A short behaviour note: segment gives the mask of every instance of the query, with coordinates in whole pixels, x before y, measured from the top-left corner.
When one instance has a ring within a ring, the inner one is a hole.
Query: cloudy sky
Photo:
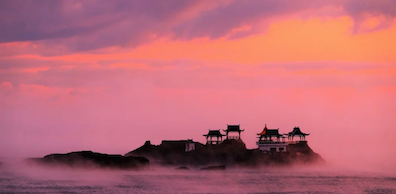
[[[300,126],[303,132],[311,133],[308,140],[311,147],[329,161],[367,162],[373,165],[395,164],[396,160],[396,129],[396,0],[238,0],[207,0],[83,1],[54,1],[0,0],[0,156],[7,157],[43,156],[50,153],[89,150],[108,153],[123,154],[138,147],[148,140],[157,145],[164,139],[183,139],[192,138],[196,141],[205,142],[203,135],[210,129],[225,129],[227,124],[240,124],[245,130],[242,137],[248,148],[255,148],[256,135],[266,124],[270,128],[278,128],[284,133],[291,131],[294,126]]]

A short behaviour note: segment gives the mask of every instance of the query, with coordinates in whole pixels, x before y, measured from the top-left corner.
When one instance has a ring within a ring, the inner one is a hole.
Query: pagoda
[[[279,141],[281,137],[284,142],[284,136],[281,134],[279,134],[279,128],[277,129],[268,129],[265,123],[265,126],[262,132],[256,135],[260,136],[259,137],[259,140],[263,140],[264,137],[264,140],[268,141],[272,141],[272,137],[274,137],[278,140],[276,141]]]
[[[227,130],[224,130],[223,128],[224,133],[225,131],[226,133],[227,138],[225,139],[240,139],[240,135],[242,131],[243,133],[244,129],[242,130],[240,129],[240,125],[228,125],[227,123]],[[233,133],[237,132],[238,134],[238,136],[229,136],[230,131],[231,132],[235,132]]]
[[[284,136],[281,134],[279,134],[279,128],[277,129],[268,129],[266,125],[265,126],[262,132],[257,134],[259,139],[259,141],[257,143],[258,146],[260,151],[267,152],[285,152],[287,147],[287,142],[285,142]],[[272,137],[276,137],[276,141],[273,140]]]
[[[311,135],[309,134],[303,133],[300,129],[299,127],[294,127],[292,132],[290,132],[286,135],[288,136],[288,140],[292,140],[293,142],[294,136],[298,136],[300,137],[300,141],[305,141],[305,136]]]
[[[208,134],[202,136],[205,136],[207,141],[206,144],[220,144],[222,141],[223,136],[226,136],[222,134],[221,135],[220,130],[210,130],[210,128]],[[211,139],[214,137],[216,137],[216,140],[214,141]],[[220,142],[219,140],[220,137]],[[210,137],[210,141],[209,139]]]

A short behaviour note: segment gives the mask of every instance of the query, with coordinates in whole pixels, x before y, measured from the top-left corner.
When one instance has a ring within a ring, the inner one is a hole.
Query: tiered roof
[[[277,129],[268,129],[266,125],[265,126],[262,132],[256,135],[258,135],[264,137],[281,137],[284,135],[280,134],[279,133],[279,128]]]
[[[226,136],[222,134],[221,135],[220,130],[209,130],[208,134],[202,136],[209,137],[219,137]]]
[[[290,132],[289,131],[288,136],[307,136],[311,134],[309,134],[303,133],[300,129],[299,127],[294,127],[292,132]]]
[[[228,125],[227,123],[227,130],[222,130],[225,132],[242,132],[245,131],[240,129],[240,125]]]

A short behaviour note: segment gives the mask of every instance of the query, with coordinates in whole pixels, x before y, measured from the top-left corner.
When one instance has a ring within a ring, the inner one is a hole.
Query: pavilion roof
[[[271,137],[269,136],[279,137],[283,135],[279,134],[279,128],[277,129],[268,129],[266,125],[265,126],[262,132],[257,134],[257,135],[262,136]]]
[[[209,130],[208,134],[202,136],[208,136],[217,137],[226,136],[222,134],[221,135],[220,130]]]
[[[292,132],[289,132],[288,135],[291,136],[307,136],[310,134],[303,133],[300,129],[299,127],[294,127]]]
[[[238,132],[245,131],[240,129],[240,125],[228,125],[227,123],[227,130],[223,130],[223,131],[228,132]]]

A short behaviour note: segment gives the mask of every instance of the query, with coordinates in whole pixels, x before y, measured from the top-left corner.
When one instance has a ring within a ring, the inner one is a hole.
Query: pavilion
[[[268,129],[266,125],[265,126],[262,132],[257,134],[259,139],[259,140],[257,143],[258,146],[260,151],[267,152],[285,152],[287,147],[287,142],[285,142],[284,137],[282,134],[279,134],[279,128],[277,129]],[[276,141],[274,141],[273,142],[272,137],[276,137]],[[282,141],[280,141],[280,138],[282,138]]]
[[[223,136],[226,136],[222,134],[221,135],[220,130],[210,130],[210,128],[208,134],[202,136],[205,136],[207,141],[206,144],[220,144],[222,141]],[[216,141],[213,141],[212,138],[215,137],[217,138]],[[220,142],[219,140],[220,137]],[[210,137],[210,141],[209,139]]]
[[[225,139],[240,139],[240,135],[242,131],[243,133],[244,129],[242,130],[240,129],[240,125],[228,125],[227,123],[227,130],[224,130],[223,128],[224,133],[225,131],[226,133],[227,138]],[[230,131],[231,132],[237,132],[238,134],[238,136],[229,136]]]
[[[265,126],[262,132],[256,135],[260,136],[259,137],[259,140],[263,140],[264,137],[264,140],[268,141],[272,141],[272,137],[274,137],[278,140],[276,141],[279,141],[281,137],[282,138],[284,142],[284,138],[282,134],[279,134],[279,128],[277,129],[268,129],[266,125],[265,123]]]
[[[309,134],[303,133],[300,129],[299,127],[294,127],[292,132],[290,132],[287,134],[285,135],[288,135],[288,140],[292,140],[293,142],[294,136],[298,136],[300,137],[300,141],[305,141],[305,136],[311,135]]]

